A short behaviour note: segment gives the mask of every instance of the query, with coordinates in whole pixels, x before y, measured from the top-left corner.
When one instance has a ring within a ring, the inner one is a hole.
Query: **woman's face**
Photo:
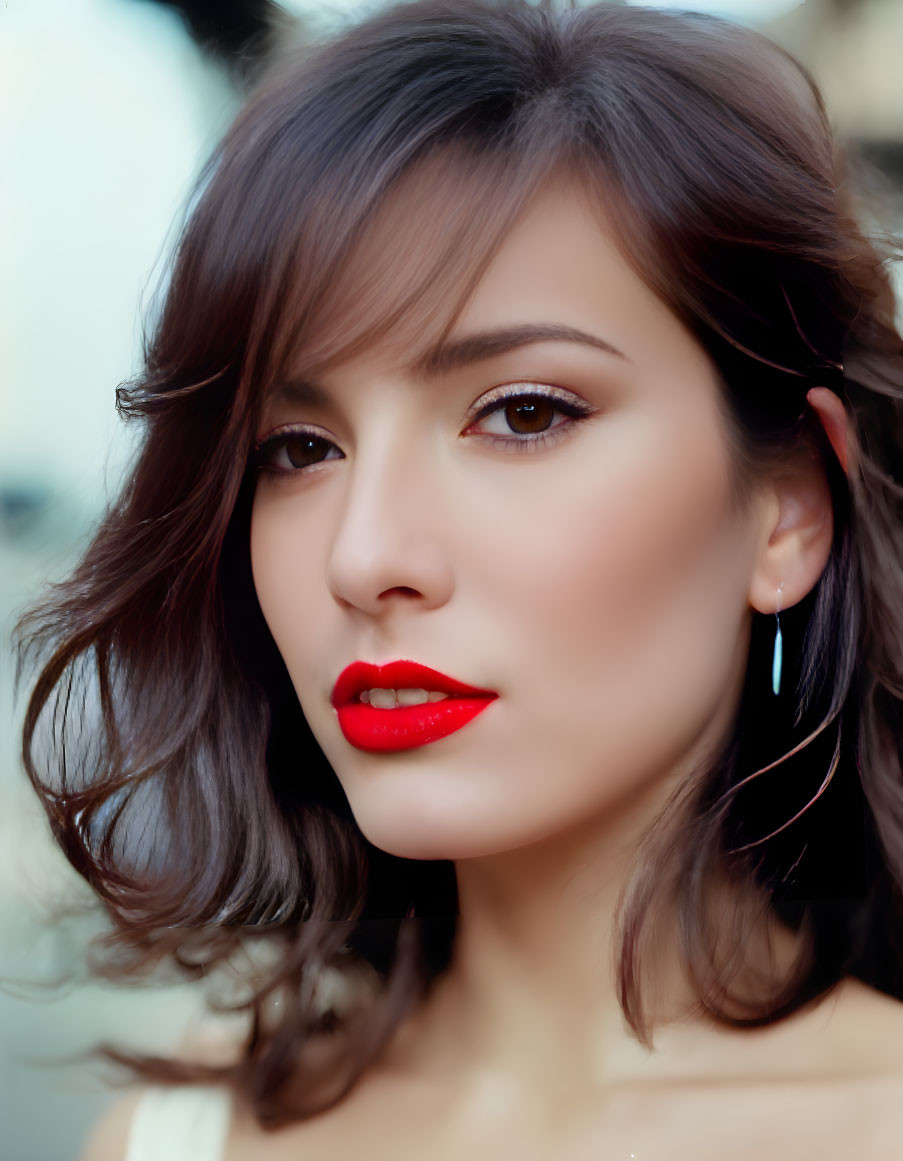
[[[319,381],[319,400],[286,389],[268,408],[259,436],[292,429],[292,441],[268,445],[271,470],[260,473],[250,526],[253,575],[262,610],[293,681],[306,718],[343,786],[362,832],[377,846],[403,857],[458,859],[499,852],[582,829],[640,822],[707,749],[722,742],[736,711],[749,647],[750,581],[764,539],[761,509],[732,510],[727,438],[719,412],[717,377],[703,349],[635,274],[573,188],[560,181],[544,188],[510,231],[455,326],[451,341],[534,327],[572,328],[601,344],[545,338],[416,377],[408,368],[423,351],[384,346],[333,369]],[[355,659],[378,664],[407,658],[499,695],[466,725],[442,739],[396,751],[372,752],[347,741],[330,698],[338,675]],[[506,392],[552,399],[516,399],[475,420],[482,405]],[[304,430],[327,442],[305,449]]]

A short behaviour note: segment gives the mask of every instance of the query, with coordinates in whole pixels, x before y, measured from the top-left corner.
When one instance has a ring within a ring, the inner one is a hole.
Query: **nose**
[[[327,562],[327,584],[336,601],[376,616],[398,606],[399,602],[416,601],[419,609],[435,608],[448,600],[453,586],[452,566],[448,550],[449,514],[441,496],[444,490],[434,465],[430,470],[430,450],[421,436],[419,449],[415,434],[397,432],[383,435],[358,452],[347,474],[347,489],[341,501],[340,517]]]

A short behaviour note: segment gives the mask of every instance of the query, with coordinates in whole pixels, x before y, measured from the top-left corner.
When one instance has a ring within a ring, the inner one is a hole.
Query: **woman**
[[[252,99],[213,160],[182,240],[143,376],[119,400],[147,426],[135,471],[75,574],[32,616],[30,641],[47,648],[26,721],[26,764],[68,856],[97,890],[113,921],[107,974],[138,974],[161,962],[242,985],[249,1032],[234,1052],[164,1061],[109,1051],[154,1083],[117,1107],[95,1132],[84,1157],[346,1158],[710,1158],[896,1157],[903,1047],[898,940],[903,862],[900,769],[903,352],[887,270],[891,244],[867,237],[816,86],[798,64],[757,34],[709,17],[603,4],[574,11],[515,0],[422,1],[386,10],[280,68]]]

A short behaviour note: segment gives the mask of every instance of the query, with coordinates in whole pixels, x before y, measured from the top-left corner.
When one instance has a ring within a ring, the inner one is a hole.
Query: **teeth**
[[[365,690],[360,693],[360,701],[366,704],[370,704],[378,708],[394,708],[398,705],[414,705],[438,701],[449,697],[446,693],[435,692],[422,689],[403,689],[397,690],[391,689],[376,688],[369,690]]]

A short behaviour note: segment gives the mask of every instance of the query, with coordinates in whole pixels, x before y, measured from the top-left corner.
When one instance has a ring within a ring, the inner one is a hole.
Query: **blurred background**
[[[13,699],[10,633],[16,615],[48,581],[62,577],[77,559],[107,501],[115,494],[135,439],[113,410],[115,386],[140,370],[142,321],[154,298],[199,168],[239,107],[261,64],[278,41],[315,39],[381,4],[304,0],[5,0],[0,6],[0,662],[0,1158],[4,1161],[75,1161],[90,1124],[114,1098],[99,1067],[64,1062],[103,1038],[119,1038],[147,1050],[168,1051],[201,1019],[197,999],[187,987],[120,989],[82,982],[59,988],[53,982],[81,962],[86,936],[100,927],[96,914],[54,922],[55,909],[87,898],[84,888],[51,843],[43,816],[25,782],[18,755],[22,706]],[[708,0],[655,6],[708,10],[760,28],[804,60],[820,83],[839,134],[856,142],[876,166],[886,193],[883,225],[903,232],[903,0]]]

